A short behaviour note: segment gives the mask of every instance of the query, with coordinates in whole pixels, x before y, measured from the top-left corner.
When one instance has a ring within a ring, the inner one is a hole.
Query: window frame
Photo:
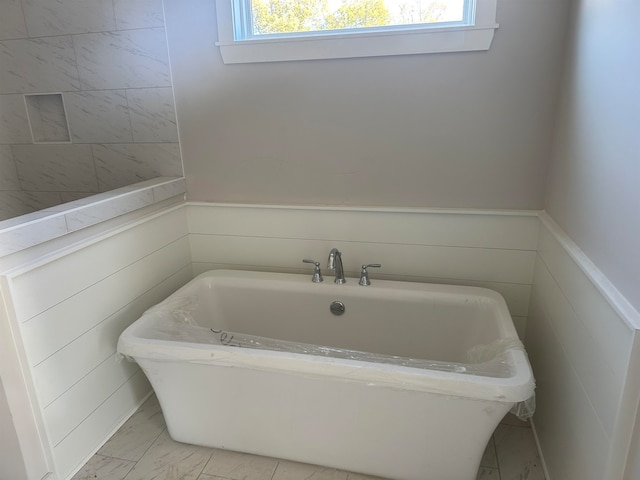
[[[467,20],[470,24],[450,24],[410,25],[385,29],[375,28],[308,32],[291,34],[255,36],[246,29],[251,27],[250,14],[246,7],[249,0],[216,0],[216,11],[218,31],[218,45],[224,64],[272,62],[348,58],[472,51],[485,51],[490,48],[495,31],[498,27],[496,20],[497,0],[471,0],[474,10]],[[237,40],[236,31],[241,32]]]

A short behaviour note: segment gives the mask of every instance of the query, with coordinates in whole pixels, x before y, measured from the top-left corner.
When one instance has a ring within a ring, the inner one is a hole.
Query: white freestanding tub
[[[497,424],[514,405],[531,397],[534,389],[533,375],[502,296],[493,291],[479,288],[374,280],[372,286],[358,286],[356,278],[338,286],[329,279],[317,285],[306,275],[218,270],[202,274],[137,320],[120,337],[118,352],[134,359],[146,373],[160,401],[171,436],[177,441],[305,462],[394,479],[413,480],[475,480],[484,449]],[[344,315],[336,316],[329,309],[334,300],[344,303]]]

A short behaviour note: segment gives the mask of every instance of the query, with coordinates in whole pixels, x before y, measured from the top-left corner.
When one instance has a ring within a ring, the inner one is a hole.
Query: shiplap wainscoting
[[[302,263],[303,258],[314,258],[324,265],[330,248],[340,248],[348,277],[357,277],[362,263],[382,263],[383,268],[370,271],[373,278],[484,286],[500,292],[506,300],[520,334],[524,336],[538,384],[538,408],[535,425],[550,480],[623,479],[627,460],[640,393],[640,360],[637,311],[624,307],[600,274],[544,213],[526,212],[271,206],[188,203],[160,210],[93,236],[77,232],[70,234],[70,241],[55,240],[34,248],[37,255],[24,254],[3,263],[2,294],[18,357],[23,365],[47,458],[52,458],[56,480],[67,480],[149,394],[150,387],[137,365],[117,360],[115,348],[119,333],[150,306],[158,302],[199,273],[214,268],[250,269],[311,274],[311,267]],[[324,269],[326,281],[332,281],[332,273]]]
[[[637,338],[638,314],[569,238],[562,232],[548,215],[541,213],[540,234],[529,318],[526,331],[525,342],[537,382],[535,426],[542,455],[545,461],[549,480],[616,480],[636,478],[624,474],[639,397],[639,373]]]
[[[358,277],[362,264],[381,263],[383,268],[370,270],[372,278],[470,285],[494,289],[504,295],[519,332],[524,332],[534,269],[539,224],[536,212],[470,211],[451,210],[338,208],[234,205],[224,204],[190,203],[187,210],[190,243],[195,274],[217,268],[250,269],[304,273],[311,275],[311,266],[302,263],[302,258],[313,258],[321,263],[326,280],[331,281],[332,273],[324,268],[330,248],[336,247],[342,251],[346,276]]]
[[[116,354],[116,344],[120,333],[149,307],[160,301],[192,278],[190,251],[184,206],[180,206],[147,217],[122,228],[118,232],[105,234],[58,251],[50,252],[24,266],[6,273],[5,286],[11,298],[9,313],[18,328],[34,387],[36,404],[43,422],[48,444],[52,454],[56,478],[62,480],[70,477],[109,437],[114,431],[141,403],[152,390],[145,376],[136,364],[120,360]]]

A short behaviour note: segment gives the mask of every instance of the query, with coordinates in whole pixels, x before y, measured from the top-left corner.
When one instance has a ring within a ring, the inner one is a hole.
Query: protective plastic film
[[[508,357],[508,352],[514,350],[524,351],[524,346],[518,338],[512,337],[499,339],[489,344],[473,346],[467,353],[467,363],[460,363],[408,358],[312,344],[294,342],[199,326],[192,316],[198,306],[196,297],[178,297],[150,309],[143,316],[152,315],[158,320],[154,328],[146,333],[147,338],[158,340],[272,351],[359,361],[376,364],[382,364],[494,378],[509,378],[513,373]],[[535,410],[535,395],[530,398],[515,404],[511,412],[523,421],[532,417]]]

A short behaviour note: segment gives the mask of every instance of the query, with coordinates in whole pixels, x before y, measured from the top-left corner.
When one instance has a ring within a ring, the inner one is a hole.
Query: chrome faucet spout
[[[328,259],[328,263],[327,267],[331,270],[335,270],[335,278],[334,282],[338,284],[342,284],[346,283],[344,275],[343,265],[341,256],[341,252],[337,249],[333,248],[330,252]]]

